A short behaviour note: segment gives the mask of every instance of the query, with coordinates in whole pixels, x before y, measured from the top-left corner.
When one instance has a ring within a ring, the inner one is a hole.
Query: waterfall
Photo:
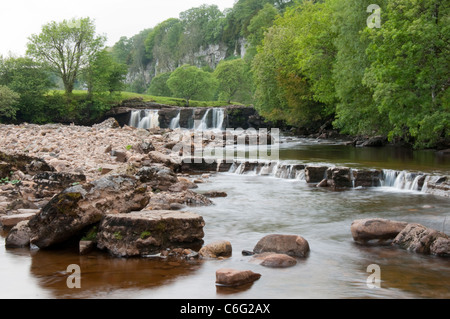
[[[135,110],[137,111],[132,111],[131,114],[129,125],[130,126],[138,128],[148,129],[155,128],[159,127],[159,117],[158,110]]]
[[[223,130],[225,115],[225,110],[222,108],[209,108],[205,113],[201,120],[199,126],[193,128],[196,130],[200,130],[198,131],[207,130]],[[212,119],[210,122],[210,117],[212,117]],[[211,111],[213,113],[210,115]]]
[[[299,180],[305,181],[304,165],[294,164],[290,164],[278,162],[234,162],[230,167],[228,173],[239,174],[237,175],[248,174],[252,174],[258,176],[270,176],[282,179]]]
[[[176,117],[171,120],[169,127],[171,129],[175,129],[180,128],[180,117],[181,111],[178,111],[178,113]]]
[[[208,116],[211,110],[212,109],[208,109],[202,118],[201,123],[194,129],[197,130],[201,130],[199,131],[207,130],[208,128]]]
[[[212,124],[212,128],[216,130],[223,130],[224,121],[225,117],[225,112],[223,108],[214,108],[213,111],[213,117]]]
[[[390,187],[402,190],[419,191],[426,192],[427,184],[432,178],[436,178],[436,176],[427,176],[422,173],[415,173],[404,171],[387,170],[383,170],[383,178],[381,181],[381,186]]]

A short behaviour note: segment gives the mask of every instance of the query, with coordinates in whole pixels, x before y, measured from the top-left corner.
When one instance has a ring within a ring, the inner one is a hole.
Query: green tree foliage
[[[94,93],[100,93],[108,92],[111,94],[114,92],[119,92],[124,89],[124,82],[128,69],[126,65],[115,62],[111,53],[105,49],[98,52],[93,56],[92,56],[88,67],[83,70],[83,78],[87,85],[89,98],[91,98]]]
[[[20,95],[9,88],[5,86],[1,85],[0,86],[0,119],[14,120],[16,116],[17,109],[16,105],[20,97]]]
[[[374,99],[380,111],[387,114],[392,127],[389,133],[390,138],[400,137],[419,146],[431,146],[441,139],[449,139],[450,133],[449,84],[450,44],[450,7],[440,0],[393,0],[388,2],[384,16],[385,20],[380,29],[367,29],[366,33],[371,40],[367,50],[368,57],[371,65],[364,77],[364,81],[374,92]]]
[[[52,85],[48,69],[41,64],[36,62],[29,58],[20,57],[16,58],[11,57],[6,59],[0,59],[0,85],[8,86],[12,90],[20,95],[17,105],[17,118],[23,121],[40,123],[48,121],[52,114],[56,111],[47,105],[48,99],[45,95]]]
[[[167,80],[168,80],[172,72],[165,72],[167,73],[163,73],[159,74],[152,79],[150,86],[148,90],[148,94],[156,96],[159,96],[168,97],[172,95],[172,93],[167,84]]]
[[[199,7],[190,9],[181,13],[180,14],[180,19],[183,25],[184,34],[183,35],[183,39],[184,45],[190,44],[190,50],[194,51],[203,46],[204,47],[209,45],[218,43],[221,37],[225,18],[224,14],[220,11],[217,5],[206,5],[206,4]]]
[[[256,107],[270,120],[285,120],[288,124],[306,126],[313,125],[317,121],[325,118],[333,113],[335,100],[334,83],[330,70],[333,64],[335,56],[335,49],[333,44],[334,34],[331,29],[331,21],[332,11],[327,3],[319,3],[315,4],[311,1],[305,1],[296,7],[288,8],[282,17],[277,19],[274,26],[267,32],[263,43],[254,59],[253,68],[256,89],[255,93]]]
[[[234,60],[224,61],[220,62],[214,72],[214,75],[218,82],[219,100],[225,100],[229,103],[231,103],[231,100],[236,97],[238,93],[245,94],[246,91],[250,91],[250,78],[248,75],[246,64],[243,59],[232,59]]]
[[[336,107],[336,118],[334,125],[344,133],[356,135],[361,134],[369,134],[386,133],[389,127],[389,122],[383,119],[386,115],[378,111],[375,101],[373,99],[373,92],[370,88],[363,84],[363,80],[366,69],[371,66],[366,53],[367,48],[370,43],[369,39],[361,35],[367,26],[367,19],[369,15],[366,11],[367,7],[374,2],[370,0],[339,0],[333,2],[334,16],[334,20],[333,25],[336,29],[337,35],[335,42],[337,52],[335,62],[333,68],[333,76],[335,83],[336,96],[338,100]],[[381,7],[382,17],[384,19],[385,1],[380,0],[376,3]]]
[[[202,70],[194,66],[188,65],[183,65],[175,70],[170,76],[167,82],[167,84],[175,97],[186,99],[186,106],[189,106],[189,102],[191,99],[204,100],[210,100],[213,98],[217,85],[216,81],[211,73]]]
[[[37,60],[48,64],[54,72],[60,76],[64,84],[66,94],[71,94],[74,88],[74,84],[80,71],[88,65],[90,57],[100,50],[104,46],[105,38],[101,36],[96,36],[94,22],[89,18],[79,19],[65,20],[59,23],[54,21],[43,26],[41,33],[32,35],[29,39],[27,54]]]

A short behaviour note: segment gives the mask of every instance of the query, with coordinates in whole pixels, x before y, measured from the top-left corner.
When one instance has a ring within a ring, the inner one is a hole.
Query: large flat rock
[[[125,214],[106,215],[101,221],[97,238],[97,244],[98,248],[108,250],[113,256],[126,257],[141,256],[155,254],[168,248],[181,247],[190,248],[200,246],[203,242],[204,233],[203,228],[205,224],[203,218],[199,215],[194,213],[183,211],[152,210],[150,211],[142,211]]]

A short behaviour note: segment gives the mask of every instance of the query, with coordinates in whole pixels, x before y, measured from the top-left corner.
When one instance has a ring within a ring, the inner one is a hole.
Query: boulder
[[[361,243],[365,243],[371,240],[385,241],[394,239],[406,226],[408,224],[407,222],[395,221],[385,219],[377,218],[369,218],[367,219],[362,219],[353,221],[351,225],[351,231],[354,241]]]
[[[222,241],[218,241],[208,244],[200,249],[199,254],[201,256],[207,258],[228,257],[230,257],[232,253],[232,246],[230,242],[229,241],[221,240]]]
[[[97,236],[97,247],[101,249],[105,249],[114,256],[124,257],[141,256],[149,255],[158,253],[162,250],[175,247],[192,248],[201,245],[204,234],[203,229],[205,223],[202,217],[197,214],[183,211],[147,211],[143,210],[126,214],[111,214],[104,216],[99,226],[99,230]]]
[[[163,191],[167,190],[173,185],[178,182],[177,177],[173,170],[162,165],[154,164],[156,165],[147,166],[140,168],[136,174],[140,181],[140,182],[145,183],[149,186],[154,190],[158,190]]]
[[[261,274],[254,272],[250,270],[240,270],[223,268],[216,271],[216,285],[221,286],[238,286],[246,284],[253,282],[257,280],[261,277]]]
[[[112,117],[111,117],[98,124],[95,124],[91,127],[98,129],[109,129],[120,128],[120,125],[116,119]]]
[[[24,220],[15,225],[9,232],[7,237],[6,238],[5,242],[5,246],[9,248],[16,248],[25,247],[29,246],[30,242],[30,237],[31,231],[29,227],[28,226],[28,220]]]
[[[305,169],[305,174],[306,182],[309,183],[318,183],[322,181],[322,180],[326,178],[326,172],[329,168],[326,166],[306,166]]]
[[[91,182],[84,185],[77,185],[66,189],[51,199],[46,206],[42,208],[41,212],[30,220],[29,224],[32,234],[31,243],[41,248],[46,248],[56,244],[64,242],[74,236],[78,235],[87,227],[99,222],[105,214],[112,214],[127,213],[131,211],[143,209],[149,202],[149,196],[146,192],[146,185],[141,184],[136,178],[124,175],[110,175]]]
[[[263,257],[262,260],[261,265],[266,267],[277,268],[284,268],[293,266],[297,264],[297,260],[294,258],[285,254],[278,254],[268,253],[268,255]]]
[[[450,255],[450,245],[449,243],[450,237],[444,233],[424,226],[416,223],[410,223],[396,236],[392,244],[401,248],[418,253],[429,254],[433,254],[443,256]]]
[[[306,257],[310,250],[309,243],[303,237],[295,235],[290,235],[272,234],[264,237],[257,243],[253,250],[253,252],[257,254],[267,252],[271,252],[285,254],[296,257]]]

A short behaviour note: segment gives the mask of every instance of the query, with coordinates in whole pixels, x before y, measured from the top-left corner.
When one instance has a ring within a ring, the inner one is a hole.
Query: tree
[[[169,79],[172,72],[165,72],[167,73],[162,73],[157,75],[157,76],[152,79],[150,86],[148,90],[148,94],[156,96],[159,96],[168,97],[172,95],[172,93],[167,84],[167,80]]]
[[[55,113],[53,109],[48,106],[47,99],[45,95],[53,84],[50,78],[50,73],[45,66],[28,58],[19,57],[19,58],[10,57],[6,59],[0,59],[0,85],[8,86],[12,90],[20,95],[16,105],[17,109],[17,118],[23,121],[39,123],[45,122],[51,118],[52,113]]]
[[[302,126],[311,126],[333,114],[335,98],[334,93],[334,85],[330,70],[334,62],[335,52],[333,42],[334,34],[331,29],[331,17],[332,11],[326,3],[315,3],[311,1],[305,1],[296,6],[287,8],[283,16],[276,19],[274,25],[266,33],[262,45],[258,47],[258,52],[253,61],[253,70],[255,85],[255,106],[268,120],[285,120],[289,125]]]
[[[226,60],[220,62],[214,72],[214,75],[218,82],[219,99],[225,99],[229,105],[233,99],[240,90],[245,92],[245,89],[249,90],[250,88],[249,82],[250,80],[246,73],[246,65],[244,59],[233,59],[235,60],[224,61]]]
[[[109,92],[110,94],[121,91],[124,87],[124,82],[128,69],[126,65],[115,62],[110,52],[105,49],[104,50],[97,52],[91,59],[88,67],[83,70],[83,76],[88,88],[88,98],[92,98],[94,92],[98,93]]]
[[[439,0],[393,0],[388,2],[381,28],[370,29],[366,28],[365,32],[371,40],[367,50],[368,58],[371,64],[367,70],[363,80],[374,92],[374,99],[380,111],[388,115],[388,119],[392,126],[389,135],[390,139],[401,138],[420,147],[432,146],[442,139],[450,139],[449,79],[450,35],[449,23],[450,7]]]
[[[167,82],[167,85],[175,96],[186,100],[186,106],[189,106],[189,102],[191,99],[206,100],[212,99],[216,89],[217,84],[212,74],[204,71],[194,66],[188,65],[183,65],[175,70],[170,76]]]
[[[20,97],[20,95],[7,87],[2,85],[0,85],[0,119],[2,118],[10,120],[14,120],[16,117],[17,107],[15,106],[18,101]]]
[[[41,62],[48,63],[52,70],[60,76],[63,82],[66,94],[71,94],[74,88],[74,84],[80,71],[84,68],[88,66],[90,58],[94,55],[103,47],[105,40],[104,36],[96,36],[94,22],[89,18],[80,19],[64,20],[58,23],[54,21],[43,26],[41,33],[32,35],[29,39],[27,54]]]
[[[362,35],[363,30],[367,27],[367,18],[369,14],[366,11],[368,6],[374,2],[370,0],[340,0],[334,2],[334,21],[332,25],[336,27],[337,36],[334,42],[337,50],[335,62],[333,66],[333,76],[336,94],[338,101],[336,105],[336,118],[333,125],[342,131],[341,132],[354,135],[363,134],[383,134],[389,132],[389,122],[385,113],[379,111],[373,98],[373,92],[371,88],[363,84],[363,80],[366,69],[371,66],[366,53],[370,40]],[[383,0],[375,2],[381,7],[382,17],[384,21],[385,4]]]

